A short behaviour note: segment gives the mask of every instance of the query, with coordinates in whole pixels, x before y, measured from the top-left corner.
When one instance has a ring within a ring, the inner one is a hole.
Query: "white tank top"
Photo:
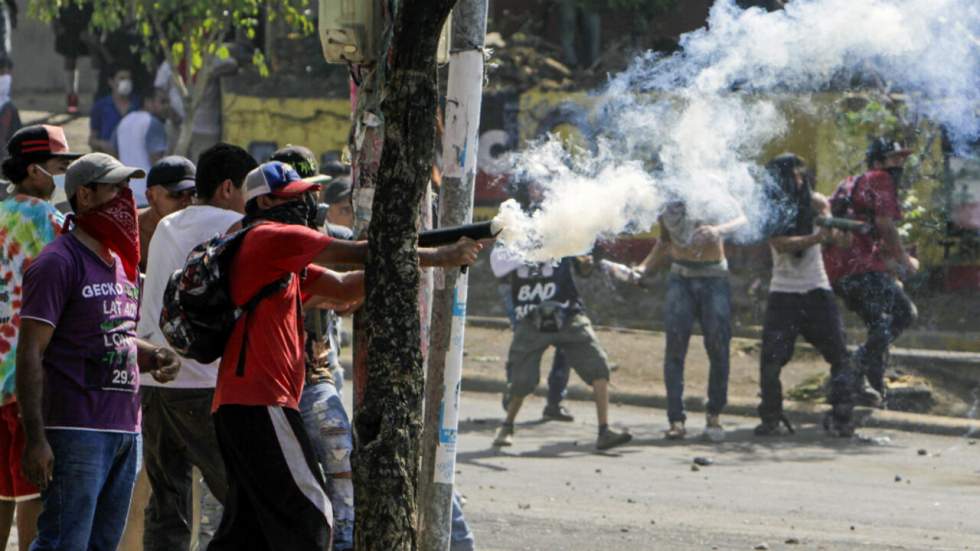
[[[802,254],[794,253],[779,253],[772,248],[773,265],[770,292],[799,293],[805,293],[815,289],[825,289],[830,290],[831,286],[824,267],[821,246],[817,244],[805,249]]]

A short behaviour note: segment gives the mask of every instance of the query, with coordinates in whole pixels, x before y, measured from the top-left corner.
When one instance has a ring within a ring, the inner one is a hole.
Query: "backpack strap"
[[[242,342],[236,369],[236,376],[243,377],[245,373],[245,358],[248,341],[248,326],[250,314],[261,301],[278,292],[286,288],[292,280],[294,274],[289,273],[278,280],[266,285],[257,292],[241,309],[244,318]]]

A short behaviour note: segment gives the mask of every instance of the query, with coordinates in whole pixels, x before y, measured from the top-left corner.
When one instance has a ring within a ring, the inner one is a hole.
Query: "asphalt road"
[[[589,402],[567,402],[577,419],[574,423],[539,422],[543,399],[529,398],[519,418],[514,447],[497,451],[490,444],[502,413],[498,394],[467,393],[463,394],[456,484],[466,499],[465,514],[475,532],[479,550],[585,551],[590,550],[751,550],[764,543],[772,550],[980,550],[980,444],[969,438],[943,437],[896,431],[866,430],[853,440],[830,438],[815,426],[802,426],[796,436],[760,440],[751,434],[755,418],[723,417],[729,438],[723,444],[709,444],[698,439],[702,418],[695,413],[688,422],[694,436],[683,442],[667,442],[660,437],[667,424],[663,410],[612,405],[612,424],[628,427],[635,438],[630,445],[605,453],[594,452],[595,411]],[[714,463],[692,471],[694,457],[706,457]],[[349,383],[344,401],[349,403]],[[6,550],[16,550],[13,540]]]
[[[980,549],[980,445],[968,439],[879,430],[860,431],[863,439],[843,440],[830,437],[814,426],[802,426],[796,436],[762,440],[752,435],[755,419],[727,417],[723,420],[729,432],[726,442],[716,445],[698,440],[702,418],[693,414],[689,422],[695,437],[681,443],[665,442],[660,435],[666,426],[664,411],[614,405],[610,416],[614,425],[627,426],[636,437],[632,444],[609,453],[596,453],[593,448],[596,427],[593,409],[587,401],[568,404],[577,418],[575,423],[538,422],[543,400],[529,399],[519,417],[514,446],[498,452],[489,446],[501,413],[498,395],[468,393],[464,394],[457,485],[467,499],[465,513],[475,530],[480,550],[711,550],[750,550],[763,543],[770,549],[882,550],[901,549]],[[692,459],[700,455],[714,462],[693,472]]]

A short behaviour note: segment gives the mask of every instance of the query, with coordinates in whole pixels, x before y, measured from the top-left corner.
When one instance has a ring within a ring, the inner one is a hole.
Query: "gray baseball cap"
[[[144,170],[134,167],[127,167],[115,158],[105,153],[89,153],[75,161],[67,168],[65,183],[65,193],[70,200],[79,188],[94,183],[104,183],[113,184],[122,182],[130,178],[143,178],[147,175]]]

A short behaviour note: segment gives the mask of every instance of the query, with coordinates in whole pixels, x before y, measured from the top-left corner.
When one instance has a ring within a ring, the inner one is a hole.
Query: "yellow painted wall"
[[[308,146],[319,158],[325,153],[342,151],[346,146],[350,125],[350,102],[344,99],[296,98],[261,98],[237,94],[225,93],[223,97],[223,140],[247,147],[254,142],[272,142],[281,147],[287,144]]]

